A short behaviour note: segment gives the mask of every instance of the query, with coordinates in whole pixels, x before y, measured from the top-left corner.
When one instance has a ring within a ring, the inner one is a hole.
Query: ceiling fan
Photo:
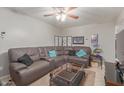
[[[67,7],[69,8],[65,7],[53,7],[53,12],[48,14],[45,14],[44,17],[53,16],[55,16],[58,21],[66,21],[64,20],[68,17],[74,19],[78,19],[80,17],[69,13],[71,11],[77,8],[78,7]]]

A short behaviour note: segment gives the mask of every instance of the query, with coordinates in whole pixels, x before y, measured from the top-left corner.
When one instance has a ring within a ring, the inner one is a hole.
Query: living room
[[[81,66],[77,66],[78,68],[82,68],[82,65],[86,76],[82,75],[81,81],[83,82],[81,86],[89,85],[90,86],[106,86],[104,76],[107,76],[106,74],[112,74],[105,71],[105,63],[110,63],[113,65],[115,64],[116,54],[115,46],[116,46],[115,40],[116,40],[115,36],[123,30],[123,26],[124,8],[108,7],[70,7],[27,7],[29,8],[23,7],[11,7],[2,8],[1,6],[0,11],[0,36],[0,40],[1,44],[0,51],[0,77],[1,85],[11,85],[9,86],[22,85],[42,86],[51,85],[49,80],[52,71],[59,68],[64,65],[64,68],[69,65],[67,60],[71,60],[71,62],[77,65],[78,62],[73,60],[83,60],[79,58],[72,58],[68,53],[65,58],[65,54],[59,54],[64,56],[62,60],[67,61],[54,68],[54,67],[47,72],[44,72],[47,70],[41,71],[46,73],[44,74],[37,72],[34,71],[35,75],[34,74],[30,75],[25,74],[23,71],[21,72],[22,69],[16,72],[14,66],[15,58],[17,55],[16,61],[25,54],[31,52],[31,54],[34,48],[34,54],[36,51],[40,51],[39,55],[47,53],[52,51],[56,52],[61,51],[65,53],[66,51],[66,47],[69,47],[69,49],[73,49],[77,52],[84,51],[82,52],[91,56],[87,59],[85,58],[88,62],[82,62]],[[107,77],[111,80],[108,80],[108,84],[112,85],[116,84],[121,85],[121,83],[116,82],[115,77],[111,76],[112,77]],[[66,13],[66,17],[63,22],[61,16],[58,21],[56,14]],[[94,61],[91,55],[93,55],[96,48],[98,51],[98,56],[95,56],[98,60]],[[60,85],[64,86],[65,83],[60,84],[55,79],[56,85]],[[30,77],[30,76],[35,78],[29,80],[25,78]],[[69,80],[69,85],[76,85]],[[53,62],[55,61],[56,66],[56,60],[61,60],[56,58]],[[77,43],[74,42],[74,38],[76,38]],[[18,74],[24,74],[24,76],[19,76]],[[19,52],[23,52],[20,57]],[[73,56],[75,55],[79,56],[76,52]],[[46,63],[52,64],[52,61]],[[102,58],[102,62],[100,60],[98,59]],[[80,80],[78,77],[76,81]],[[59,13],[54,11],[60,11]],[[59,39],[61,41],[55,41]],[[53,47],[47,47],[51,45]],[[43,49],[44,53],[41,53]],[[49,61],[47,58],[45,61]],[[90,70],[92,72],[86,72]],[[25,68],[27,72],[27,67]],[[80,39],[81,37],[81,41],[79,41]],[[15,71],[13,75],[13,71]],[[107,69],[112,66],[108,67]],[[32,64],[29,65],[32,66]],[[17,75],[14,74],[17,73]],[[94,39],[95,36],[95,41]],[[89,53],[90,50],[90,55]],[[38,77],[37,74],[38,73]]]

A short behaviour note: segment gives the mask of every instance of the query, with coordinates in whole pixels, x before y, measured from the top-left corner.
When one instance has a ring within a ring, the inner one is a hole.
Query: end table
[[[100,65],[102,70],[103,58],[102,56],[97,54],[97,55],[92,54],[91,57],[91,61],[93,61],[98,62],[99,60],[98,66],[99,65]]]

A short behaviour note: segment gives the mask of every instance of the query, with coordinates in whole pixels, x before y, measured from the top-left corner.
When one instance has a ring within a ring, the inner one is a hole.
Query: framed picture
[[[93,34],[91,37],[91,45],[94,47],[98,47],[98,34]]]
[[[79,36],[75,37],[72,37],[72,40],[73,44],[84,44],[84,36]]]

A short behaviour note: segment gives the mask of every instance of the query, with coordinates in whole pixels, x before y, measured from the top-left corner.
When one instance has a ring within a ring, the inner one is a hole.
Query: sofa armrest
[[[91,66],[91,55],[87,55],[82,58],[86,60],[87,60],[89,66]]]
[[[27,66],[21,63],[10,63],[10,68],[16,71],[27,68]]]

